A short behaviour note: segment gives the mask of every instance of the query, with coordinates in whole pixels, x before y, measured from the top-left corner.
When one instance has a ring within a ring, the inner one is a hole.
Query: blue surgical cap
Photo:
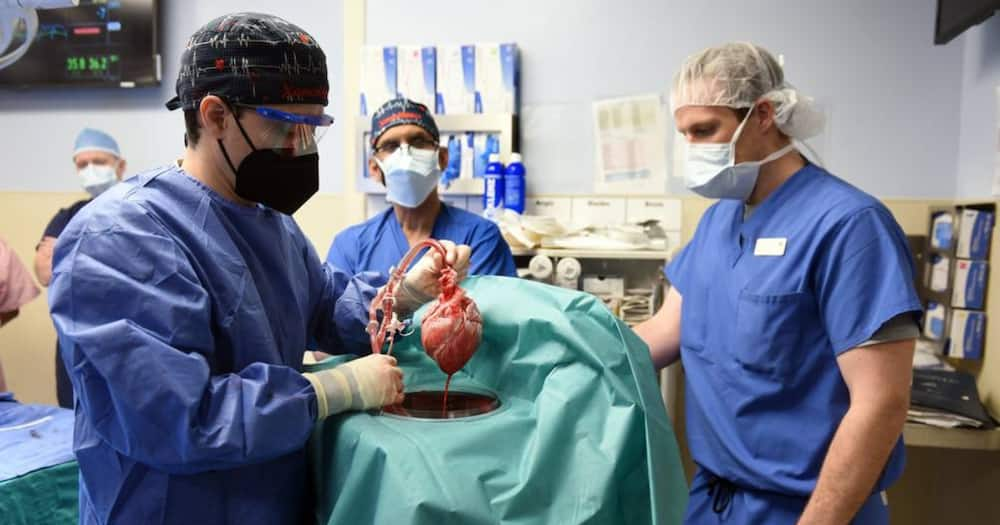
[[[96,129],[88,128],[84,128],[77,136],[73,153],[73,156],[85,151],[103,151],[121,158],[119,147],[115,139],[105,132]]]

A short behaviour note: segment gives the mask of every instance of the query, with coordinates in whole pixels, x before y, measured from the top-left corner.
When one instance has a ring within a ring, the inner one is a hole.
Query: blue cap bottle
[[[511,160],[504,173],[504,196],[503,203],[505,208],[515,211],[520,214],[523,214],[525,206],[525,178],[526,172],[520,153],[512,153]]]
[[[495,220],[498,211],[503,208],[504,190],[504,167],[499,158],[499,154],[492,152],[489,156],[489,162],[486,168],[484,179],[485,184],[483,197],[484,211],[484,215],[491,220]]]

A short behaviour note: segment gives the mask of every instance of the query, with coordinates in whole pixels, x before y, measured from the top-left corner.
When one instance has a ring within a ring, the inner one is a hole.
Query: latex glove
[[[441,275],[441,271],[446,265],[450,265],[457,273],[457,282],[464,280],[467,275],[470,263],[471,249],[468,245],[457,245],[451,241],[439,240],[447,253],[444,261],[436,249],[428,249],[420,260],[408,271],[399,287],[397,297],[397,309],[403,315],[411,313],[424,304],[434,299],[440,292],[440,286],[438,281]]]
[[[401,403],[403,399],[403,374],[394,357],[380,354],[372,354],[326,370],[303,374],[311,383],[317,396],[319,419],[348,410],[366,410]]]

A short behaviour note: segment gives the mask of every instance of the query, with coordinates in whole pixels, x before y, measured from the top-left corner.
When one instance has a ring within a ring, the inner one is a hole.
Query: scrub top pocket
[[[814,320],[815,315],[809,315],[814,309],[812,296],[805,292],[771,295],[752,294],[744,290],[740,293],[737,308],[736,333],[737,337],[730,349],[736,362],[744,369],[776,379],[786,377],[794,372],[802,361],[803,355],[808,349],[803,347],[803,333]]]

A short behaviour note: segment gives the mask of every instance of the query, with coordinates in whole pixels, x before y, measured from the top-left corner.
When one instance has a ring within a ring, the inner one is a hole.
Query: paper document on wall
[[[633,194],[642,193],[664,193],[666,186],[667,166],[666,143],[666,124],[663,104],[659,94],[598,101],[594,103],[594,113],[597,165],[595,190],[599,193]]]

